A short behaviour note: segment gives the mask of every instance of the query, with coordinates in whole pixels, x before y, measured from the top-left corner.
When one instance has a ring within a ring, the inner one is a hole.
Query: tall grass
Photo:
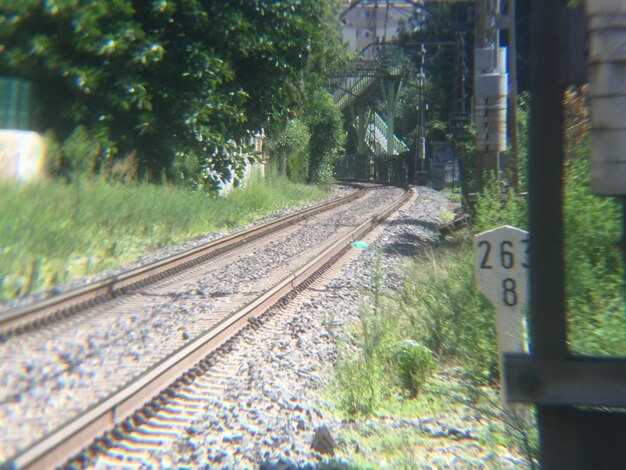
[[[336,369],[338,392],[337,396],[343,409],[350,414],[361,414],[365,415],[374,413],[386,402],[402,395],[415,397],[436,366],[432,352],[415,341],[407,327],[406,318],[394,299],[383,289],[380,259],[375,266],[372,276],[372,287],[367,292],[360,310],[359,321],[355,326],[352,336],[354,348],[350,349],[339,343],[339,359]]]
[[[70,184],[48,181],[35,185],[22,185],[2,184],[0,188],[0,300],[6,300],[22,296],[52,285],[132,261],[147,250],[179,243],[187,239],[211,232],[241,226],[277,210],[323,197],[325,193],[318,188],[291,183],[285,179],[274,177],[254,182],[247,187],[233,192],[228,197],[216,198],[202,193],[164,185],[135,184],[127,185],[108,182],[101,179],[76,179]]]
[[[471,238],[466,234],[436,246],[407,263],[403,275],[404,282],[398,292],[383,291],[381,284],[379,268],[374,271],[372,286],[367,292],[349,346],[340,345],[336,371],[336,387],[331,391],[347,415],[369,415],[406,420],[430,418],[434,423],[442,416],[447,417],[467,413],[469,408],[482,417],[475,427],[481,429],[478,444],[496,454],[504,447],[524,454],[532,468],[533,443],[532,433],[524,419],[500,407],[495,385],[498,379],[498,355],[495,337],[495,316],[492,308],[475,287]],[[423,433],[379,424],[375,427],[366,426],[363,433],[357,427],[349,439],[356,441],[359,447],[399,468],[411,468],[405,464],[415,459],[415,449],[431,446]],[[366,453],[350,455],[350,459],[365,460],[364,469],[373,466]],[[437,364],[443,364],[440,374],[433,374]]]
[[[622,234],[622,208],[620,202],[614,198],[603,198],[592,195],[589,186],[589,177],[586,157],[569,161],[566,165],[564,216],[565,220],[565,246],[566,292],[569,346],[572,351],[578,354],[619,356],[626,357],[626,300],[624,296],[624,262],[618,245]]]
[[[356,347],[352,350],[345,348],[343,344],[338,344],[340,352],[336,372],[340,402],[343,408],[350,414],[370,414],[378,408],[383,400],[389,396],[390,389],[388,385],[392,378],[388,365],[391,346],[398,336],[398,332],[393,328],[395,312],[383,294],[380,260],[377,261],[372,276],[372,289],[366,295],[360,308],[359,317],[359,323],[355,325],[352,334],[353,342]]]
[[[495,336],[495,315],[490,304],[476,289],[471,241],[463,236],[420,255],[408,265],[404,277],[404,282],[400,297],[400,306],[408,323],[407,329],[410,333],[411,339],[426,346],[444,360],[453,359],[463,361],[466,377],[472,381],[482,383],[494,382],[498,377],[498,357]]]
[[[624,264],[619,242],[622,235],[622,208],[620,202],[614,198],[593,196],[590,189],[588,165],[588,138],[582,138],[577,146],[570,150],[570,159],[564,164],[564,241],[568,343],[572,352],[585,355],[626,356],[626,300],[624,296]],[[477,233],[506,224],[526,229],[528,225],[528,208],[526,199],[510,190],[503,191],[492,181],[479,198],[474,228]]]

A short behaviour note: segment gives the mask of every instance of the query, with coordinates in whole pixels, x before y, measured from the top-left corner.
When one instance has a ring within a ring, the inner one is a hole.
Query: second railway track
[[[254,317],[285,296],[349,245],[350,240],[359,237],[402,202],[407,193],[396,188],[377,188],[360,201],[357,208],[307,219],[302,227],[287,221],[282,238],[271,241],[257,240],[249,255],[242,249],[223,259],[211,276],[212,282],[206,281],[207,274],[200,266],[129,296],[75,315],[72,319],[10,339],[6,344],[13,352],[25,350],[20,341],[37,341],[43,346],[26,357],[17,355],[9,360],[15,373],[0,370],[0,379],[5,386],[0,402],[0,421],[4,430],[0,436],[0,461],[21,467],[59,464],[107,429],[122,422],[189,368],[195,365]],[[313,255],[306,248],[327,244],[332,239],[333,245]],[[303,231],[311,233],[309,241],[296,236]],[[248,263],[245,274],[239,270],[238,265]],[[50,345],[58,337],[60,343]],[[17,428],[10,423],[20,423]]]
[[[0,313],[0,341],[41,327],[122,295],[128,294],[153,283],[175,275],[183,271],[234,249],[260,237],[266,236],[300,220],[351,202],[363,196],[366,191],[362,189],[341,197],[258,226],[229,235],[188,250],[118,274],[106,277],[101,280],[29,305]]]

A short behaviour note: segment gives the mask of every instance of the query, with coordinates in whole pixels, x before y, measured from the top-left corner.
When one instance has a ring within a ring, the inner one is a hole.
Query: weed
[[[498,358],[495,340],[495,320],[491,305],[476,291],[471,246],[468,239],[460,238],[421,255],[406,268],[404,285],[400,293],[400,308],[408,323],[407,328],[410,333],[411,339],[423,345],[442,359],[454,357],[465,359],[467,377],[476,382],[494,382],[498,375]]]
[[[381,263],[380,258],[375,265],[372,277],[372,288],[361,307],[358,324],[353,335],[358,349],[351,351],[340,345],[339,352],[339,359],[336,370],[336,374],[342,406],[349,414],[371,414],[376,410],[381,402],[390,391],[388,385],[390,379],[392,346],[396,341],[393,318],[386,306],[387,302],[383,295]]]
[[[361,308],[358,325],[356,325],[353,338],[357,350],[348,350],[345,346],[339,345],[340,353],[336,371],[336,375],[343,408],[349,413],[367,415],[376,412],[384,401],[400,395],[397,385],[405,388],[412,397],[416,396],[422,385],[435,368],[436,362],[431,351],[423,346],[412,341],[403,325],[407,324],[393,300],[386,296],[382,284],[381,258],[376,262],[372,275],[372,285]]]
[[[123,184],[99,178],[82,178],[77,176],[70,185],[57,181],[45,181],[36,185],[16,185],[4,183],[0,187],[0,274],[3,280],[0,286],[0,300],[7,300],[29,294],[79,276],[87,275],[133,261],[148,248],[168,246],[209,232],[243,225],[279,209],[322,197],[325,193],[318,188],[294,184],[279,178],[256,182],[223,198],[215,198],[202,193],[179,188],[135,183]]]
[[[432,352],[425,347],[412,341],[401,341],[395,348],[393,356],[395,364],[395,369],[398,376],[404,389],[408,390],[411,396],[415,397],[419,391],[427,377],[432,373],[436,366],[436,362]]]

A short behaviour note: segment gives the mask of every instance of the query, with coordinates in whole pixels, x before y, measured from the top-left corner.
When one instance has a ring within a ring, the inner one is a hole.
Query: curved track
[[[14,352],[23,350],[22,344],[36,340],[48,346],[25,357],[15,356],[9,360],[23,367],[17,376],[0,370],[0,380],[7,386],[0,400],[0,421],[6,424],[20,422],[26,434],[21,436],[13,429],[1,435],[1,458],[18,467],[39,467],[60,464],[105,431],[116,426],[127,427],[142,417],[134,412],[139,409],[149,415],[167,400],[168,388],[177,382],[190,383],[208,367],[206,356],[217,350],[241,329],[254,324],[253,319],[284,298],[292,295],[350,245],[350,241],[361,236],[400,205],[410,193],[394,189],[381,198],[383,189],[369,191],[357,207],[335,208],[334,214],[319,214],[319,208],[281,221],[282,230],[267,239],[238,233],[237,248],[219,258],[214,257],[210,267],[203,263],[148,288],[140,288],[149,276],[125,284],[135,286],[135,293],[75,314],[70,319],[28,332],[23,329],[7,339],[6,345]],[[51,347],[58,357],[57,364],[47,364],[45,358],[50,352],[49,342],[57,340],[57,347]],[[251,244],[242,245],[251,238],[255,238]],[[240,264],[248,266],[242,272]],[[196,313],[190,315],[192,305]],[[57,367],[60,360],[65,367]],[[168,268],[158,267],[168,273]]]
[[[104,279],[75,290],[20,308],[0,314],[0,341],[5,341],[10,337],[34,330],[120,296],[131,293],[141,288],[200,264],[258,238],[266,236],[300,220],[351,202],[363,196],[364,189],[328,202],[231,235],[161,260]]]

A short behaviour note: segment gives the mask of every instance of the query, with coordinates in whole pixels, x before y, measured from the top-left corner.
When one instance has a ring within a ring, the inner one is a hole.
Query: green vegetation
[[[525,456],[531,468],[537,445],[528,411],[502,409],[496,394],[499,381],[498,355],[495,338],[495,317],[492,305],[476,290],[472,234],[507,224],[528,229],[528,207],[526,197],[492,178],[479,197],[472,231],[435,245],[405,266],[403,287],[397,292],[380,292],[374,272],[375,286],[367,301],[372,307],[362,315],[361,324],[354,335],[356,350],[338,362],[337,381],[343,411],[349,414],[361,413],[373,423],[382,416],[404,417],[436,416],[444,402],[451,407],[451,413],[461,413],[464,406],[474,407],[493,422],[481,435],[481,446],[514,448]],[[566,161],[564,165],[566,291],[569,347],[574,354],[626,356],[626,343],[623,253],[618,249],[622,233],[622,208],[619,199],[593,196],[590,191],[588,169],[588,137],[584,89],[568,91],[565,96]],[[390,429],[381,422],[378,431],[360,424],[354,426],[354,439],[365,452],[375,452],[378,459],[401,466],[414,460],[417,450],[429,445],[419,431]],[[403,358],[389,354],[397,340],[414,343],[417,349],[434,353],[440,369],[434,376],[415,374],[419,379],[414,389],[403,381]],[[454,403],[448,403],[449,383],[437,379],[442,374],[459,386]],[[526,155],[525,139],[520,139],[520,155]],[[525,182],[525,171],[521,168],[521,183]],[[457,371],[455,378],[451,380],[450,370]],[[412,393],[403,393],[399,385]],[[524,97],[524,106],[528,105],[528,97]]]
[[[502,409],[498,389],[499,375],[494,312],[490,303],[476,290],[471,239],[469,232],[437,245],[405,264],[403,274],[404,282],[397,292],[382,290],[380,268],[374,271],[372,289],[365,294],[359,322],[355,325],[349,347],[340,342],[335,384],[330,393],[338,400],[340,412],[348,416],[359,416],[355,424],[342,427],[340,439],[345,442],[344,451],[356,468],[412,468],[415,462],[432,461],[439,455],[449,458],[456,454],[472,456],[483,463],[490,462],[497,467],[497,455],[507,451],[521,462],[525,457],[528,467],[536,451],[532,428],[528,424],[528,413]],[[458,426],[462,433],[469,427],[472,434],[469,440],[433,428],[431,424],[425,426],[413,424],[426,419],[427,423],[444,423],[443,427]],[[462,416],[472,416],[470,423],[464,422]],[[352,453],[351,446],[358,446],[360,452]],[[446,449],[441,455],[437,449]]]
[[[567,163],[565,169],[565,241],[566,293],[568,325],[568,341],[571,350],[577,354],[626,356],[626,304],[624,296],[624,267],[622,253],[619,248],[619,241],[622,234],[622,208],[620,202],[613,198],[602,198],[590,194],[586,144],[579,149],[583,154]]]
[[[412,341],[404,341],[395,347],[393,358],[396,369],[396,373],[400,379],[403,388],[408,391],[412,397],[416,396],[425,381],[435,369],[436,363],[432,352],[424,346]]]
[[[478,468],[478,463],[489,468],[499,468],[498,454],[507,453],[519,461],[518,468],[526,468],[518,450],[521,440],[518,432],[513,428],[505,426],[497,412],[498,394],[495,389],[487,387],[471,390],[464,386],[459,378],[455,376],[454,367],[449,367],[434,374],[422,387],[419,394],[412,400],[388,400],[381,404],[376,413],[344,424],[338,440],[343,444],[335,459],[349,462],[349,466],[338,468],[371,469],[387,468],[416,469],[431,466],[437,468]],[[469,428],[469,418],[474,420]]]
[[[183,0],[139,2],[135,0],[79,1],[4,0],[0,14],[0,74],[31,80],[35,88],[38,130],[53,132],[64,158],[54,158],[49,167],[68,177],[73,173],[113,167],[116,160],[132,158],[139,174],[154,182],[168,181],[213,191],[219,181],[240,177],[247,157],[239,151],[248,131],[264,128],[270,133],[280,128],[296,107],[292,84],[301,82],[309,94],[321,88],[325,78],[344,53],[336,32],[339,24],[335,12],[339,2],[332,0],[297,0],[278,2],[271,0]]]
[[[70,279],[90,274],[134,260],[145,251],[182,242],[190,238],[214,231],[229,229],[246,224],[281,208],[302,203],[324,196],[324,192],[318,188],[294,184],[282,179],[270,178],[253,182],[245,188],[232,192],[228,197],[218,198],[169,185],[124,184],[97,179],[77,178],[70,185],[57,181],[48,181],[38,185],[3,185],[0,189],[0,258],[0,299],[5,300],[25,295]]]
[[[523,229],[528,231],[528,206],[526,197],[519,194],[512,187],[508,188],[502,188],[500,183],[491,175],[486,180],[485,188],[482,193],[478,195],[478,201],[476,207],[476,213],[473,222],[473,229],[474,233],[479,233],[504,225],[509,225]]]
[[[308,162],[310,133],[307,126],[298,119],[293,119],[288,121],[284,129],[280,130],[270,142],[270,151],[272,155],[272,166],[283,176],[287,176],[290,180],[302,182],[306,181],[308,173]]]
[[[568,90],[564,99],[566,122],[566,161],[564,167],[564,215],[565,237],[566,291],[568,327],[568,339],[570,350],[576,354],[626,356],[626,305],[624,295],[624,269],[623,256],[619,248],[619,241],[622,235],[622,209],[620,201],[614,198],[595,196],[591,194],[589,182],[589,139],[586,121],[588,112],[584,103],[585,88],[578,90]],[[514,192],[512,188],[501,190],[493,178],[479,199],[473,228],[476,233],[506,224],[528,229],[528,210],[526,198]],[[524,138],[519,148],[525,153]],[[528,102],[528,97],[524,97],[524,107]]]
[[[402,312],[406,322],[404,328],[414,341],[423,344],[435,353],[440,361],[462,360],[465,372],[463,377],[475,383],[494,383],[498,376],[498,359],[495,338],[495,322],[494,313],[489,302],[480,295],[475,286],[474,262],[471,241],[463,236],[441,245],[418,257],[407,265],[404,275],[404,283],[398,305]]]
[[[0,229],[1,271],[0,298],[5,300],[136,258],[144,249],[172,244],[211,231],[241,225],[281,207],[320,197],[322,190],[291,184],[284,178],[256,183],[219,201],[211,197],[227,181],[240,187],[246,166],[261,157],[248,149],[249,132],[265,130],[280,173],[297,182],[329,183],[329,168],[342,146],[342,117],[323,87],[327,76],[343,63],[346,53],[338,38],[338,0],[298,0],[279,2],[271,0],[157,0],[65,1],[4,0],[0,12],[0,75],[27,79],[33,83],[37,130],[43,133],[47,144],[46,171],[53,178],[39,186],[0,187],[0,219],[7,222]]]
[[[394,346],[398,343],[399,333],[394,327],[397,317],[389,299],[385,297],[382,287],[380,262],[374,270],[372,291],[362,306],[359,317],[360,321],[355,327],[352,336],[357,349],[349,349],[339,342],[340,355],[336,371],[339,398],[342,408],[351,414],[369,414],[376,411],[386,399],[392,398],[394,390],[387,385],[398,383],[400,379],[395,373]]]
[[[274,160],[273,166],[277,168],[280,174],[287,176],[293,181],[306,181],[323,185],[333,182],[332,171],[336,160],[343,148],[345,140],[342,114],[335,105],[332,97],[327,91],[318,89],[306,93],[310,96],[302,108],[302,120],[296,119],[288,120],[284,128],[280,130],[270,139],[269,146]]]
[[[310,152],[308,178],[310,182],[321,184],[328,184],[332,182],[332,171],[336,160],[345,142],[345,137],[342,114],[334,104],[332,96],[326,90],[317,90],[311,94],[311,98],[305,107],[304,119],[310,131],[311,136],[310,143]]]

